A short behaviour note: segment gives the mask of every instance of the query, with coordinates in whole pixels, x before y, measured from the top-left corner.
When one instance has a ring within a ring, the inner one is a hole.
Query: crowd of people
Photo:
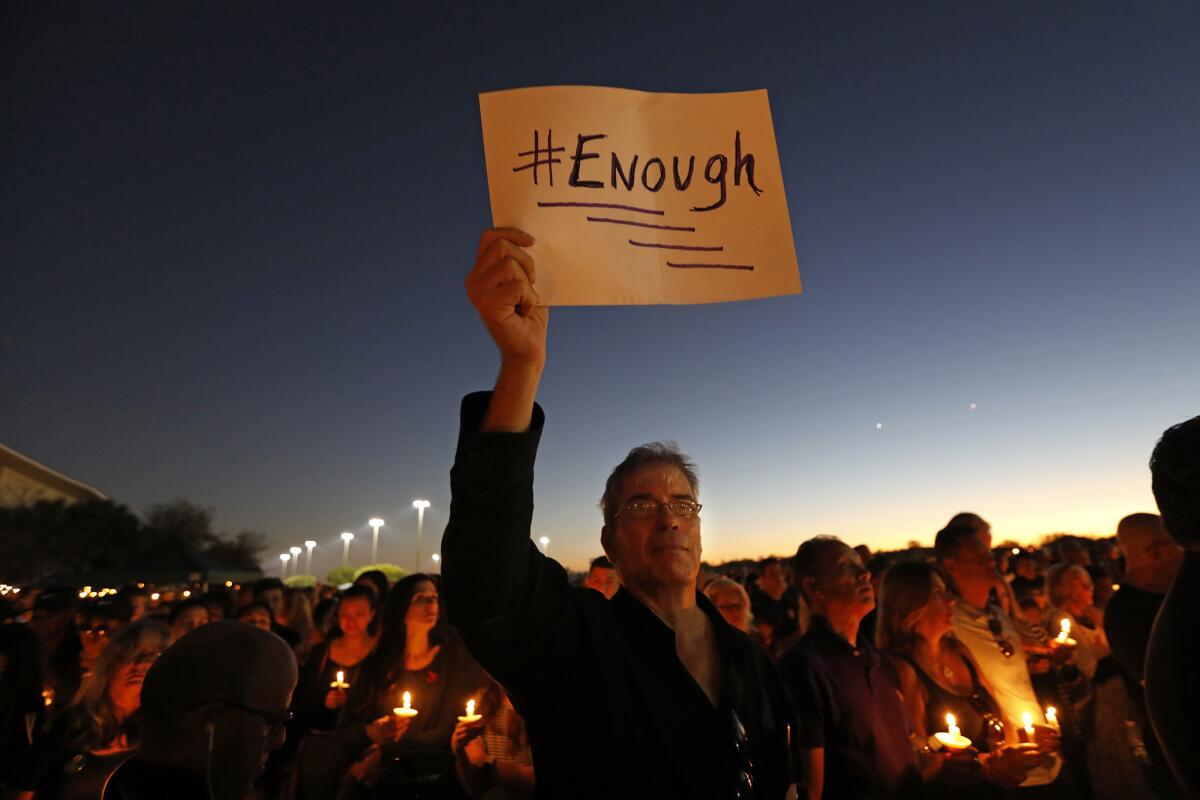
[[[1200,417],[1167,430],[1155,449],[1150,472],[1160,513],[1133,513],[1117,522],[1115,540],[1062,539],[1037,547],[994,544],[989,522],[975,513],[958,513],[932,535],[933,546],[879,554],[829,535],[808,538],[786,557],[711,569],[702,565],[699,470],[675,445],[655,443],[632,449],[602,490],[600,554],[577,581],[531,541],[534,461],[546,414],[535,401],[544,365],[548,312],[537,304],[528,234],[503,228],[485,233],[466,289],[502,355],[496,390],[464,398],[440,576],[414,573],[393,583],[373,570],[346,586],[287,587],[277,579],[153,599],[138,585],[92,602],[72,587],[42,587],[0,627],[0,778],[8,797],[39,800],[462,798],[909,798],[1200,798],[1200,740],[1189,729],[1200,700],[1191,672],[1198,610],[1192,574],[1200,561]]]

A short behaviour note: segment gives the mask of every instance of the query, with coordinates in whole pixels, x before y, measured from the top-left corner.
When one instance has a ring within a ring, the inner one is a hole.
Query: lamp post
[[[287,576],[287,564],[291,557],[289,553],[281,553],[279,557],[281,561],[281,577],[286,578]]]
[[[419,573],[421,569],[420,564],[421,559],[420,557],[423,532],[423,518],[425,509],[429,508],[431,504],[428,500],[419,499],[413,501],[413,507],[418,510],[418,523],[416,549],[415,571]]]
[[[295,575],[299,574],[299,567],[300,561],[299,556],[302,551],[300,547],[296,546],[291,546],[289,550],[292,557],[291,561],[292,565],[292,574]]]
[[[344,567],[348,565],[348,558],[350,542],[353,540],[354,536],[352,532],[342,532],[341,537],[344,543],[342,565]]]
[[[440,568],[441,557],[439,553],[435,553],[431,555],[431,559],[434,563],[436,565]]]
[[[313,551],[317,544],[317,542],[313,540],[306,540],[304,544],[307,550],[307,570],[308,574],[313,574],[312,567],[312,557]]]
[[[372,564],[378,563],[377,551],[379,528],[385,524],[383,519],[377,518],[372,518],[367,522],[373,531],[372,553],[371,560]]]
[[[541,544],[544,554],[548,554],[548,546],[550,542],[549,538],[545,536],[541,536],[539,539],[539,543]]]

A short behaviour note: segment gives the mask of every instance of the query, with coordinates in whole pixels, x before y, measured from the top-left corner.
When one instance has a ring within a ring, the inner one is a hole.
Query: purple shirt
[[[800,746],[806,749],[824,748],[824,773],[823,798],[888,798],[921,796],[922,783],[909,737],[910,727],[898,680],[893,664],[860,635],[856,648],[831,630],[823,618],[814,616],[810,630],[782,658],[778,667],[794,696],[800,720]]]

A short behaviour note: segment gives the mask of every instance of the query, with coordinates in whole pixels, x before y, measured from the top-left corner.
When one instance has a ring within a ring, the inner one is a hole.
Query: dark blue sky
[[[425,535],[435,542],[445,522],[459,396],[493,380],[497,357],[461,291],[480,229],[490,222],[476,94],[482,91],[538,84],[593,84],[666,91],[770,90],[805,295],[715,306],[554,310],[543,399],[549,418],[541,452],[535,530],[570,567],[599,552],[596,501],[609,468],[638,442],[673,437],[700,462],[709,557],[791,552],[802,538],[825,531],[882,547],[930,537],[953,512],[970,507],[992,520],[1000,537],[1029,538],[1050,531],[1110,532],[1123,513],[1152,508],[1145,462],[1159,431],[1197,412],[1200,286],[1200,10],[1180,3],[489,4],[239,3],[7,4],[0,13],[0,440],[135,507],[181,495],[216,508],[219,527],[263,529],[278,547],[318,539],[318,572],[337,562],[339,530],[368,534],[367,517],[384,516],[383,556],[411,564],[416,496],[432,500]]]

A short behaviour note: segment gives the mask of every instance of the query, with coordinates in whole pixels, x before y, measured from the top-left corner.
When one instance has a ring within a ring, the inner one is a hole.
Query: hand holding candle
[[[948,730],[945,732],[938,732],[934,734],[934,738],[941,746],[950,751],[959,751],[969,749],[972,745],[972,741],[968,738],[962,736],[954,715],[947,713],[946,720]]]
[[[418,710],[411,708],[411,694],[407,691],[403,693],[402,699],[403,705],[393,709],[394,713],[397,717],[408,718],[414,717],[418,714]]]
[[[476,704],[474,699],[469,699],[466,704],[466,712],[465,716],[459,716],[458,721],[465,723],[473,723],[482,719],[481,715],[475,713],[475,708]]]

